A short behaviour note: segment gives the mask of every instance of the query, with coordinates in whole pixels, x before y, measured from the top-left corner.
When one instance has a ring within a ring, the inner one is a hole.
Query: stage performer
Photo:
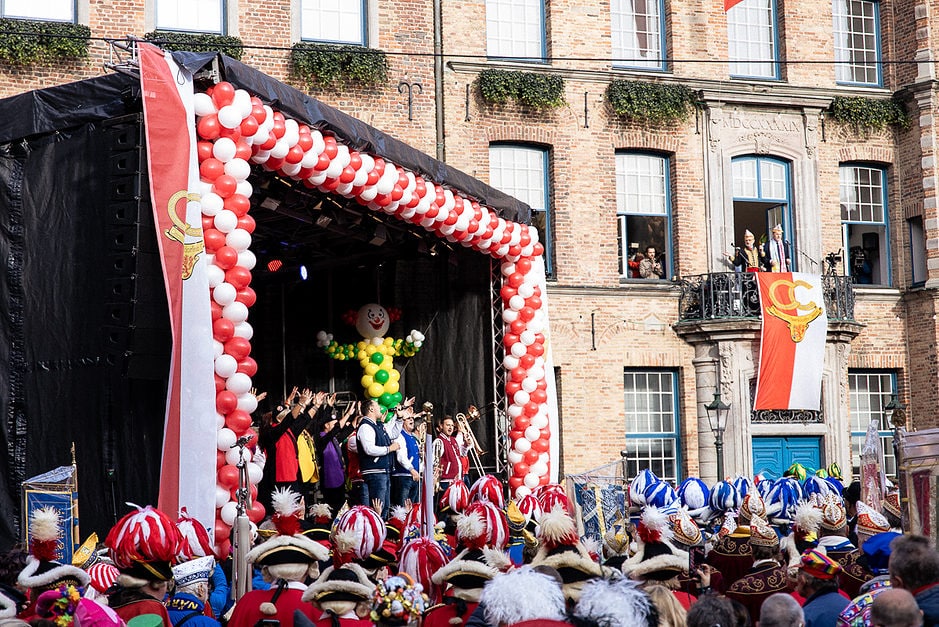
[[[397,439],[400,446],[395,459],[391,479],[392,505],[397,506],[404,506],[405,502],[418,503],[421,499],[420,479],[423,466],[421,462],[422,450],[416,435],[413,407],[406,402],[403,408],[398,411],[403,420],[403,428]],[[413,398],[408,400],[413,404]]]
[[[308,427],[312,417],[305,411],[313,399],[313,393],[308,389],[303,390],[294,404],[298,392],[295,386],[287,399],[277,407],[272,415],[265,415],[259,428],[258,441],[266,456],[263,478],[258,487],[258,494],[263,496],[265,506],[271,505],[267,498],[275,488],[298,489],[300,468],[298,457],[297,437]]]
[[[453,418],[447,415],[437,420],[437,433],[433,442],[434,458],[434,474],[437,486],[435,500],[439,500],[438,496],[445,491],[453,481],[461,479],[462,473],[462,468],[460,460],[461,452],[459,443],[454,435],[455,424]]]

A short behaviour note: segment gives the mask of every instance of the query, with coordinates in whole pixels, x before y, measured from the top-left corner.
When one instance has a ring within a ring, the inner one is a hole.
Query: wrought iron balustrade
[[[759,291],[756,272],[724,272],[683,277],[680,282],[679,317],[680,321],[692,321],[760,317]],[[822,280],[827,315],[830,320],[854,321],[855,296],[851,276],[825,275]]]

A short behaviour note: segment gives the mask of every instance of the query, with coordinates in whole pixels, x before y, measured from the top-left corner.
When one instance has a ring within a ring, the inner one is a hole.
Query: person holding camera
[[[646,247],[644,259],[639,263],[639,273],[641,278],[646,279],[665,279],[665,270],[661,256],[656,255],[656,248],[651,245]]]

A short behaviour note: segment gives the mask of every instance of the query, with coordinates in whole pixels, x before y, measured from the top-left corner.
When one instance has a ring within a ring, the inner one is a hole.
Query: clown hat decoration
[[[461,545],[469,549],[481,549],[485,547],[500,550],[504,549],[509,539],[509,533],[508,520],[504,512],[490,502],[477,501],[468,506],[464,515],[457,520],[456,536]]]
[[[361,563],[378,550],[384,544],[387,534],[386,527],[380,515],[369,507],[359,505],[351,508],[338,517],[334,523],[331,535],[331,539],[333,547],[333,562],[338,566],[354,561]]]
[[[93,589],[100,594],[105,594],[116,582],[120,572],[114,565],[102,562],[91,565],[87,571],[90,577],[90,584]]]
[[[185,507],[182,507],[177,521],[177,525],[181,538],[179,561],[185,561],[197,557],[215,556],[214,548],[206,529],[199,521],[189,515]]]
[[[58,554],[58,545],[62,538],[61,514],[52,506],[35,509],[30,516],[30,554],[27,558],[26,565],[18,575],[17,582],[20,586],[36,590],[57,588],[61,585],[86,586],[89,581],[89,576],[85,571],[70,564],[63,564],[56,559]]]
[[[276,489],[272,496],[272,505],[274,513],[271,519],[278,533],[252,549],[247,555],[247,562],[261,566],[280,564],[308,564],[328,559],[329,551],[320,544],[302,534],[300,520],[302,509],[300,502],[300,495],[288,489]]]
[[[501,509],[505,507],[505,497],[502,483],[499,479],[492,475],[487,474],[479,478],[471,487],[469,493],[469,502],[484,501],[489,502]]]

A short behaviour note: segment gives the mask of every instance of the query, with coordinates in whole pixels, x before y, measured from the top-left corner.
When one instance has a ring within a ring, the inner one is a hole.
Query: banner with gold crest
[[[819,410],[827,331],[827,320],[821,276],[807,273],[757,273],[760,295],[762,324],[759,370],[754,410]]]

